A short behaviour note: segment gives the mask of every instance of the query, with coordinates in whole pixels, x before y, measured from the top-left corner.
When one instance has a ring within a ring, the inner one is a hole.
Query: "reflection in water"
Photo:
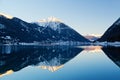
[[[0,77],[11,74],[13,73],[13,70],[9,70],[7,71],[3,74],[0,74]]]
[[[120,67],[120,47],[114,47],[110,46],[112,47],[108,46],[110,47],[103,47],[102,49],[107,56],[117,65]]]
[[[48,69],[49,71],[53,72],[63,67],[63,65],[59,65],[61,66],[40,66],[40,68],[44,69]]]
[[[12,49],[10,45],[2,47],[1,48],[1,53],[3,54],[4,53],[8,54],[11,53],[11,49]]]
[[[99,46],[87,46],[77,47],[61,46],[48,46],[44,47],[38,46],[17,46],[7,45],[5,46],[0,46],[0,77],[7,75],[20,70],[28,66],[36,66],[43,69],[46,69],[53,72],[63,67],[65,63],[69,61],[77,55],[84,49],[84,51],[90,52],[94,52],[96,53],[102,49],[109,58],[120,67],[120,47],[103,47],[103,48]],[[84,59],[85,60],[89,59],[85,57],[84,56],[83,63],[78,64],[81,65],[79,66],[86,64],[89,66],[89,63],[84,63]],[[80,56],[87,55],[85,54],[81,55],[78,56]],[[76,60],[78,61],[82,58],[78,59]],[[75,71],[76,74],[75,75],[79,72]],[[97,63],[97,58],[96,60],[96,65]],[[70,66],[73,65],[72,63]],[[78,67],[79,69],[81,68],[79,67]],[[86,67],[89,68],[91,67]],[[92,55],[94,55],[93,53]],[[78,65],[77,63],[76,65]]]
[[[14,46],[8,45],[10,46],[0,46],[0,53],[1,51],[0,56],[0,76],[1,76],[12,73],[13,72],[21,70],[21,69],[31,65],[36,66],[38,66],[42,68],[43,69],[47,69],[53,72],[54,71],[60,68],[67,62],[73,58],[84,49],[80,48],[79,48],[64,46],[51,46],[47,47],[33,46]]]
[[[79,46],[79,47],[84,49],[84,51],[89,52],[93,52],[93,53],[97,52],[101,52],[101,50],[102,46]]]

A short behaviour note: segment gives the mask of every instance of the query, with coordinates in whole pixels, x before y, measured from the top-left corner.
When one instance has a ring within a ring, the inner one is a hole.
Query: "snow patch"
[[[39,20],[39,22],[63,22],[61,20],[55,17],[51,16],[51,17],[46,18],[48,19]]]
[[[13,17],[9,15],[2,13],[0,13],[0,16],[5,16],[7,18],[12,19]]]
[[[11,36],[5,36],[4,39],[8,39],[8,40],[12,39]]]
[[[49,27],[54,30],[57,30],[59,28],[60,24],[60,23],[64,23],[59,19],[54,17],[49,17],[49,18],[41,20],[38,21],[37,24],[44,27]]]

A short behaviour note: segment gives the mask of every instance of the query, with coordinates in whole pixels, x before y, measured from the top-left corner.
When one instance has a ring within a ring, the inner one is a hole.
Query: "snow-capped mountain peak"
[[[61,20],[53,16],[49,17],[47,19],[39,20],[39,22],[63,22]]]
[[[39,25],[44,27],[48,27],[48,25],[51,29],[56,30],[58,29],[61,23],[63,23],[61,20],[52,16],[53,17],[49,17],[46,19],[40,20],[36,23]]]
[[[12,19],[13,17],[9,15],[2,13],[0,13],[0,16],[3,16],[7,18]]]

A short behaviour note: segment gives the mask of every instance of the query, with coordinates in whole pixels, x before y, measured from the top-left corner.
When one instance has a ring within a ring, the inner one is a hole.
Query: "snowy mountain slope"
[[[62,23],[58,20],[54,19],[53,18],[51,23],[51,20],[48,20],[46,24],[44,25],[46,26],[40,25],[42,23],[39,23],[39,26],[38,23],[29,23],[24,21],[20,19],[15,17],[9,18],[3,15],[0,15],[0,42],[3,43],[7,43],[24,42],[28,43],[35,42],[48,42],[65,41],[77,41],[84,42],[88,42],[90,41],[86,39],[74,30],[72,29],[68,26],[63,23]]]
[[[56,30],[61,26],[59,26],[61,22],[62,24],[62,21],[54,17],[49,17],[46,19],[40,20],[37,22],[40,26],[47,27],[48,27],[48,26],[54,30]]]
[[[44,27],[44,31],[46,28],[50,28],[56,32],[59,36],[56,37],[59,37],[59,40],[68,41],[68,40],[71,41],[76,41],[85,42],[89,42],[89,40],[88,40],[81,35],[70,27],[62,22],[61,20],[54,17],[49,17],[51,18],[41,20],[38,22],[36,23],[39,25]]]
[[[12,19],[13,17],[4,13],[0,13],[0,17],[5,17],[9,19]]]

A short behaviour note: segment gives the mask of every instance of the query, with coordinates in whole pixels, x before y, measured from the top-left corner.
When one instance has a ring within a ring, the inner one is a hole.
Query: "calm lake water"
[[[0,80],[120,80],[120,47],[109,47],[91,46],[79,46],[75,47],[67,46],[48,46],[44,47],[38,46],[19,46],[18,46],[4,45],[0,46]]]

